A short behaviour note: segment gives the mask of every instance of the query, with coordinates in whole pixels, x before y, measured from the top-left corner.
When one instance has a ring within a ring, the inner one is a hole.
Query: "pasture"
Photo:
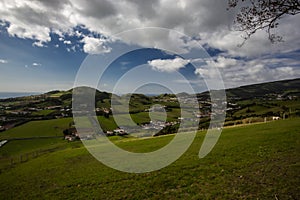
[[[229,128],[225,128],[218,142],[210,154],[199,160],[198,153],[206,132],[199,132],[187,152],[172,164],[158,171],[141,174],[133,174],[117,171],[104,165],[91,156],[79,141],[70,143],[62,140],[56,144],[50,140],[37,148],[43,148],[52,147],[56,145],[63,147],[24,162],[15,164],[2,170],[0,176],[1,199],[300,199],[300,133],[299,118]],[[159,148],[165,145],[172,139],[172,135],[147,139],[123,139],[119,137],[111,138],[119,147],[134,152],[148,152]],[[66,118],[64,122],[59,120],[48,126],[44,124],[45,130],[37,124],[31,123],[27,130],[30,134],[33,130],[56,135],[58,132],[52,132],[56,123],[67,127],[69,122]],[[13,129],[10,134],[23,136],[24,131],[20,133],[25,125]],[[24,151],[30,151],[30,145],[33,149],[37,146],[32,144],[24,145]],[[0,151],[3,154],[4,147],[12,148],[8,142]],[[20,146],[18,153],[22,151]]]

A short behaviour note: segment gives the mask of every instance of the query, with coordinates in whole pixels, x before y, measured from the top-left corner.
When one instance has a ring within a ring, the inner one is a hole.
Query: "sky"
[[[286,17],[280,20],[277,33],[283,36],[284,42],[275,44],[269,42],[266,31],[259,31],[245,43],[242,47],[238,47],[243,41],[241,33],[233,30],[233,22],[236,10],[227,10],[227,1],[211,0],[181,0],[177,1],[165,0],[142,1],[136,0],[117,0],[113,1],[103,0],[37,0],[33,1],[4,0],[0,1],[0,92],[46,92],[52,90],[66,90],[75,86],[86,85],[96,87],[100,90],[124,93],[139,91],[149,93],[170,92],[200,92],[209,89],[230,88],[249,84],[296,78],[300,78],[300,15]]]

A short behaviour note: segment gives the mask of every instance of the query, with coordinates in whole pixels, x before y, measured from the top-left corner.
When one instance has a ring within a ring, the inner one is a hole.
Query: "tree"
[[[244,0],[228,0],[228,9],[234,9],[232,8],[240,7],[234,22],[235,26],[235,30],[242,31],[245,35],[241,36],[245,39],[241,45],[241,46],[254,34],[259,30],[266,30],[268,34],[268,38],[272,43],[284,41],[283,40],[282,36],[276,35],[274,31],[278,27],[280,19],[286,16],[291,15],[296,15],[300,13],[300,0],[252,0],[248,1]]]

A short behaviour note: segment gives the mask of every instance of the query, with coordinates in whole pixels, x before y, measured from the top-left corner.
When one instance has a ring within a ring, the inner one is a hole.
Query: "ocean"
[[[33,92],[0,92],[0,99],[4,99],[11,98],[19,97],[28,96],[40,94],[41,93]]]

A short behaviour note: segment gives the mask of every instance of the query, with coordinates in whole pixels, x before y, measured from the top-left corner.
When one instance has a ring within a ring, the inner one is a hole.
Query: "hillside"
[[[296,116],[300,116],[300,79],[287,80],[244,86],[226,90],[227,98],[227,113],[225,125],[230,125],[254,122],[262,122],[266,120],[271,120],[273,116],[284,118]],[[92,92],[95,92],[95,105],[96,113],[101,120],[104,131],[113,131],[117,126],[114,121],[111,110],[111,99],[113,96],[114,110],[114,114],[118,113],[122,119],[128,111],[123,107],[124,103],[129,102],[129,113],[136,124],[141,125],[149,123],[150,121],[148,110],[154,105],[159,104],[163,106],[167,114],[167,121],[177,123],[180,116],[180,106],[174,94],[163,94],[155,96],[147,96],[143,94],[128,94],[120,96],[86,87],[76,88],[77,93],[81,93],[87,89]],[[72,97],[73,89],[66,91],[53,91],[40,95],[35,95],[27,97],[4,99],[0,99],[0,131],[34,120],[45,120],[72,117]],[[199,129],[207,128],[209,124],[210,114],[210,97],[208,92],[197,94],[198,101],[201,108],[198,114],[201,118]],[[186,93],[180,93],[176,95],[186,101],[189,101],[190,96]],[[124,118],[122,127],[128,121]]]
[[[278,94],[284,98],[285,98],[289,96],[296,96],[300,97],[300,79],[294,79],[292,80],[286,80],[271,82],[257,84],[238,87],[238,88],[227,89],[226,92],[227,97],[230,98],[253,99],[254,98],[273,97],[277,97]]]
[[[300,168],[299,151],[300,134],[299,123],[299,117],[291,120],[274,121],[269,123],[224,129],[221,137],[211,153],[203,159],[199,159],[198,154],[205,132],[199,132],[189,150],[175,162],[169,166],[158,171],[142,174],[133,174],[116,171],[104,165],[91,156],[79,141],[71,143],[60,140],[40,141],[20,144],[21,141],[9,143],[1,149],[1,160],[0,186],[2,199],[145,199],[286,199],[299,199]],[[148,152],[160,148],[169,143],[173,136],[166,136],[149,139],[136,140],[111,138],[118,146],[132,152]],[[14,145],[18,145],[18,151],[14,151],[13,163],[2,153],[14,150]],[[30,135],[30,128],[35,129],[36,123],[27,127]],[[60,123],[53,120],[53,124]],[[39,147],[34,143],[40,143]],[[23,157],[19,156],[24,152]]]

